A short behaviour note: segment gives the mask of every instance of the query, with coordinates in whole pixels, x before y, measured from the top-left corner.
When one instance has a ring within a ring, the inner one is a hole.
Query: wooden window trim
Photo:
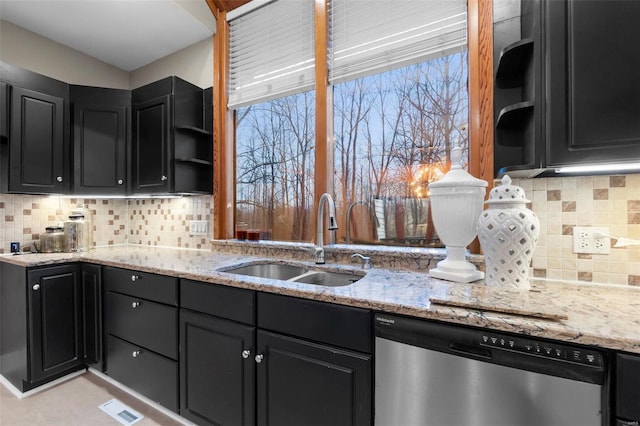
[[[469,106],[470,174],[489,182],[489,192],[493,179],[493,75],[492,0],[468,0]],[[213,80],[214,128],[213,239],[232,239],[235,210],[235,145],[234,141],[235,125],[232,112],[227,111],[228,57],[229,26],[226,20],[227,10],[219,10],[220,0],[206,0],[217,22],[217,30],[214,36],[214,71]],[[333,142],[330,137],[332,120],[329,108],[333,100],[328,80],[328,71],[326,61],[326,45],[328,26],[327,6],[325,0],[315,0],[316,62],[316,156],[315,199],[332,187],[332,174],[326,170],[333,170],[328,154],[333,148]],[[476,240],[471,247],[472,252],[480,252],[479,245]]]

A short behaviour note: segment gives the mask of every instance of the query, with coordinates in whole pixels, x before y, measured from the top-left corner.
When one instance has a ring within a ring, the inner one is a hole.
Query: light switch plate
[[[605,227],[573,227],[573,253],[592,254],[610,254],[610,245],[609,228]]]
[[[208,235],[208,221],[204,220],[193,220],[189,222],[189,234],[193,236],[198,235]]]

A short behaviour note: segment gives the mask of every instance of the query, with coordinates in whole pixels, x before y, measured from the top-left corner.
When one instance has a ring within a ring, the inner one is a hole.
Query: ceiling
[[[215,31],[215,20],[205,0],[0,0],[0,18],[126,71],[131,71],[212,36]]]

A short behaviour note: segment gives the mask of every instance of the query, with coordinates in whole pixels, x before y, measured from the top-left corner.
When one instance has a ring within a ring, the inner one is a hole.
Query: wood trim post
[[[328,28],[329,27],[327,0],[315,0],[314,20],[315,24],[315,113],[315,153],[314,214],[312,218],[317,217],[318,200],[324,192],[333,193],[333,152],[334,148],[332,106],[332,92],[328,82],[327,50],[328,40]]]
[[[226,11],[222,11],[217,8],[212,0],[206,0],[216,20],[217,30],[213,37],[214,53],[213,80],[213,102],[214,106],[213,117],[213,206],[213,239],[229,239],[234,237],[233,233],[235,197],[235,172],[234,113],[227,108],[228,100],[227,90],[228,82],[228,64],[229,26],[226,20]]]
[[[472,175],[489,182],[487,193],[491,190],[493,181],[493,47],[493,17],[492,0],[468,0],[468,38],[469,60],[469,112],[470,116],[469,131],[469,168]],[[476,238],[470,247],[471,253],[479,253],[481,248]]]

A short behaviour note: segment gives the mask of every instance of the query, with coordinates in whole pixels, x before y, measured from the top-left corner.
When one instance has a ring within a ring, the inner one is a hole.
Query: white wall
[[[78,51],[65,46],[15,25],[7,21],[0,21],[0,60],[7,63],[63,81],[73,84],[124,89],[130,89],[130,80],[129,73]]]
[[[213,78],[213,38],[210,37],[204,40],[135,70],[130,73],[130,87],[133,89],[163,78],[168,76],[175,75],[202,88],[207,88],[212,86]]]
[[[122,89],[133,89],[168,76],[175,75],[203,88],[211,87],[213,79],[213,42],[211,37],[131,72],[125,71],[15,25],[7,21],[0,21],[0,60],[7,63],[66,82],[73,84]]]

